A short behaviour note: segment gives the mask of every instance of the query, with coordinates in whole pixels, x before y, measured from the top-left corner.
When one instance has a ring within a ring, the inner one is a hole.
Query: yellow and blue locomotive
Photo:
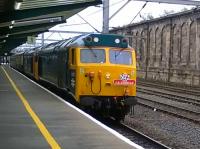
[[[123,119],[132,105],[133,107],[136,103],[136,61],[135,50],[128,46],[128,42],[123,36],[110,34],[89,34],[79,36],[47,45],[43,47],[39,47],[23,53],[21,56],[23,59],[23,68],[20,67],[21,71],[32,76],[37,80],[44,80],[60,88],[65,90],[73,96],[77,103],[78,103],[83,107],[89,108],[93,110],[102,112],[108,116],[112,116],[118,120]],[[15,66],[17,69],[15,62],[15,54],[11,59],[11,66]]]

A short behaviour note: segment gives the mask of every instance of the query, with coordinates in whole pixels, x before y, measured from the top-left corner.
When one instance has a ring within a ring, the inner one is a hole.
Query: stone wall
[[[185,12],[183,12],[156,19],[118,28],[110,31],[112,33],[122,34],[126,36],[129,40],[130,45],[136,49],[137,53],[137,61],[138,77],[150,80],[157,80],[167,82],[172,82],[190,85],[195,86],[200,86],[200,10],[196,9]]]

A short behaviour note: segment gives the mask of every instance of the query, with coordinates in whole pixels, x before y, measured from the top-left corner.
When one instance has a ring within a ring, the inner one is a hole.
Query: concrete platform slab
[[[95,149],[132,149],[137,147],[140,148],[140,147],[129,141],[126,142],[99,125],[89,118],[70,106],[59,99],[55,95],[51,94],[12,69],[6,66],[3,66],[6,71],[22,93],[27,100],[34,111],[52,135],[57,142],[61,148],[66,149]],[[49,144],[44,138],[32,119],[25,109],[22,103],[7,79],[1,67],[0,70],[0,148],[41,148],[50,148]]]

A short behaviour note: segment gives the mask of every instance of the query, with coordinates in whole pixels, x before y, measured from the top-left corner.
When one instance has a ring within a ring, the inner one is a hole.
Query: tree
[[[162,12],[164,13],[159,16],[162,17],[167,16],[174,13],[176,12],[173,10],[165,10]]]
[[[188,10],[188,9],[184,7],[183,10],[182,8],[180,12],[183,12]]]
[[[150,20],[154,19],[153,15],[150,13],[148,13],[146,14],[141,15],[140,13],[140,18],[144,21]]]

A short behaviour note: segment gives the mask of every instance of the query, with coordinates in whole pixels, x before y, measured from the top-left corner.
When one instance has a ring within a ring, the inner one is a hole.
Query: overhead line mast
[[[101,32],[105,33],[109,33],[109,0],[103,0],[103,31]]]

